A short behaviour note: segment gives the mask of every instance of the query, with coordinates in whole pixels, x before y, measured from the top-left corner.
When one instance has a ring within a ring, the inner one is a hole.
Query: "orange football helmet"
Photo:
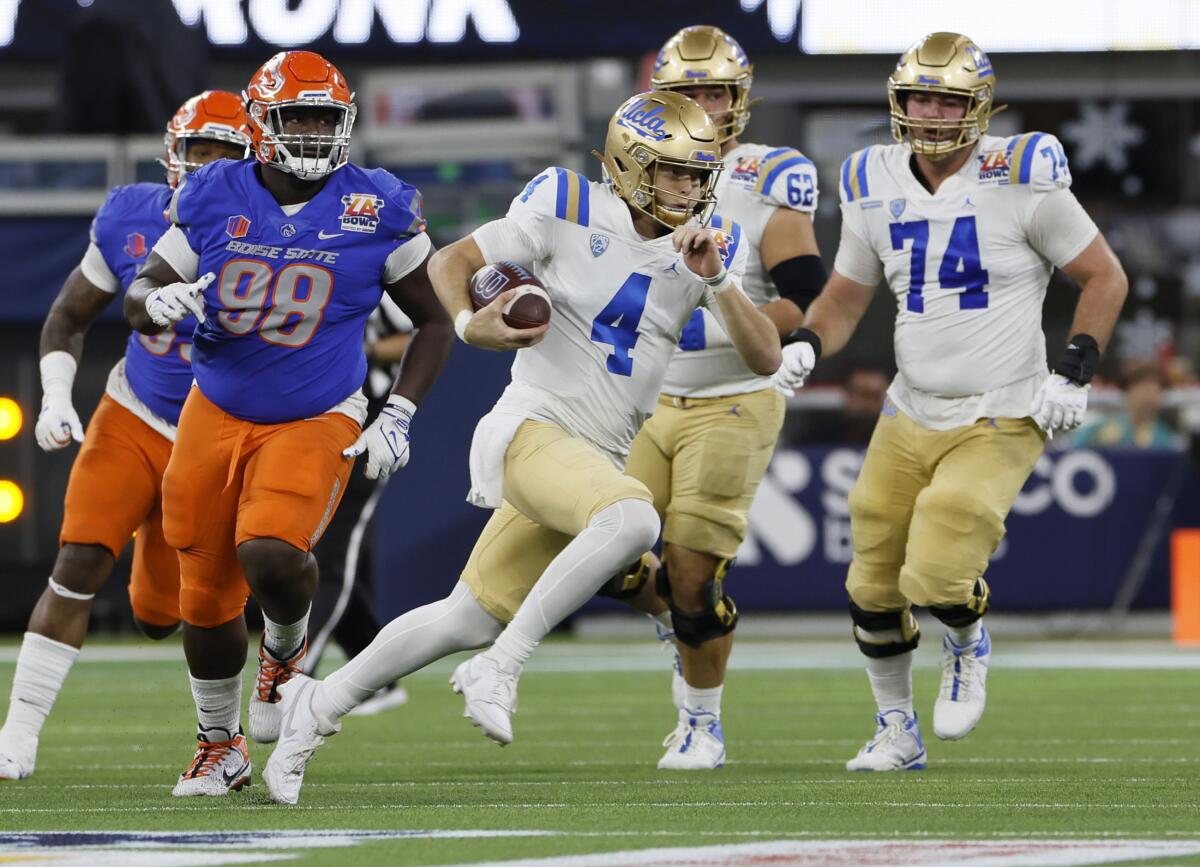
[[[187,100],[178,110],[167,125],[165,136],[166,158],[163,163],[167,170],[167,181],[173,188],[177,185],[181,175],[196,169],[202,164],[186,160],[188,141],[195,139],[207,139],[231,143],[245,148],[244,156],[248,156],[251,143],[251,127],[242,102],[236,94],[225,91],[207,90]]]
[[[259,69],[243,94],[251,123],[253,152],[259,161],[305,180],[317,180],[330,174],[348,161],[351,131],[357,110],[345,79],[335,66],[316,53],[296,50],[278,53]],[[292,108],[323,108],[341,112],[333,135],[307,134],[284,134],[283,113]]]

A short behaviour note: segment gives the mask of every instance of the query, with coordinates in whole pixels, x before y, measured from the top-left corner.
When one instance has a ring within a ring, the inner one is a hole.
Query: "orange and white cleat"
[[[291,657],[285,661],[276,660],[261,642],[259,650],[259,665],[255,688],[251,696],[249,706],[249,734],[252,739],[260,743],[273,743],[278,740],[282,716],[282,709],[280,704],[279,687],[288,682],[297,675],[302,673],[302,665],[308,646],[307,642]]]
[[[175,797],[202,796],[222,796],[250,785],[252,769],[245,737],[240,732],[231,739],[222,741],[208,741],[201,735],[194,758],[189,766],[180,776],[172,792]]]

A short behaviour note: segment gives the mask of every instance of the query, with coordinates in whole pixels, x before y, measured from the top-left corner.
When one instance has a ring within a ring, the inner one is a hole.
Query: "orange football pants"
[[[180,610],[185,623],[208,628],[223,624],[241,615],[249,590],[235,550],[242,542],[259,538],[278,539],[307,552],[316,544],[339,504],[355,461],[341,454],[362,432],[357,421],[339,413],[327,413],[314,418],[278,424],[257,424],[226,414],[193,386],[180,417],[175,446],[163,479],[163,524],[166,541],[178,550],[180,565]]]
[[[129,593],[134,614],[140,621],[166,627],[179,622],[179,562],[175,551],[163,537],[160,487],[173,448],[169,440],[105,394],[87,425],[85,439],[70,472],[59,545],[72,544],[102,545],[117,559],[132,535],[136,534]]]

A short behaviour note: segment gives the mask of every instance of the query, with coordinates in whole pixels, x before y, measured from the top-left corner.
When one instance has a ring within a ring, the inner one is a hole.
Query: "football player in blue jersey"
[[[251,123],[253,159],[207,167],[186,178],[171,202],[171,222],[126,299],[126,316],[141,333],[158,334],[191,312],[200,320],[194,335],[194,384],[180,417],[178,439],[163,480],[163,533],[180,557],[180,613],[199,726],[196,754],[174,788],[175,796],[224,795],[249,783],[251,767],[238,711],[247,641],[242,609],[251,591],[263,610],[265,626],[249,717],[250,736],[271,743],[280,736],[279,687],[300,671],[306,650],[307,619],[319,571],[311,552],[338,506],[356,455],[366,452],[368,477],[386,476],[408,463],[410,420],[447,358],[455,333],[425,274],[432,246],[425,232],[419,191],[383,170],[365,170],[347,159],[356,109],[342,73],[317,53],[293,51],[278,53],[254,75],[244,94]],[[364,325],[386,291],[412,321],[415,331],[392,395],[366,431]]]
[[[88,425],[86,436],[70,395],[85,335],[116,294],[131,283],[152,246],[167,228],[166,209],[180,176],[216,159],[244,159],[250,145],[250,127],[241,102],[233,92],[207,91],[188,100],[168,123],[165,139],[167,183],[141,183],[114,188],[94,219],[88,249],[57,295],[43,326],[40,343],[43,402],[34,433],[40,447],[49,453],[82,441],[68,484],[59,551],[49,582],[31,616],[18,659],[7,720],[0,734],[0,779],[22,779],[33,774],[40,732],[85,637],[94,596],[102,587],[131,536],[136,536],[129,593],[136,622],[145,634],[157,640],[173,633],[179,625],[177,555],[163,539],[159,492],[181,408],[191,383],[191,332],[195,320],[186,319],[155,337],[131,333],[124,356],[111,371],[104,394]]]

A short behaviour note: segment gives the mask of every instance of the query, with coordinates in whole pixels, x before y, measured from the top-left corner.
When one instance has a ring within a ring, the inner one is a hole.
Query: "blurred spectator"
[[[876,423],[882,411],[887,389],[890,383],[890,375],[880,368],[869,366],[857,366],[850,369],[843,387],[844,402],[840,411],[833,413],[824,413],[813,418],[802,435],[806,443],[852,444],[865,444],[869,442]]]
[[[1182,447],[1180,439],[1160,417],[1167,380],[1165,373],[1156,363],[1142,362],[1128,367],[1123,375],[1121,384],[1125,399],[1125,410],[1115,416],[1088,424],[1078,430],[1071,439],[1074,446],[1082,447],[1176,450]]]

